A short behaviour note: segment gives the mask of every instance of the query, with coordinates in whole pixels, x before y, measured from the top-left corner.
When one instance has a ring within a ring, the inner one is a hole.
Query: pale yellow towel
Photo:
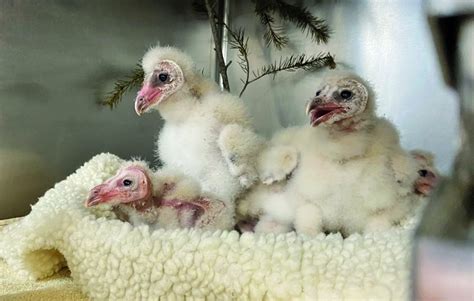
[[[413,223],[381,232],[362,235],[354,234],[344,240],[340,234],[320,235],[310,238],[293,233],[260,235],[251,233],[240,235],[234,231],[205,232],[194,229],[167,231],[160,229],[152,231],[146,226],[133,227],[129,224],[114,219],[100,218],[84,207],[83,203],[90,189],[115,173],[124,161],[110,154],[102,154],[95,157],[66,179],[47,192],[33,207],[31,213],[20,221],[0,231],[0,257],[4,258],[16,274],[27,279],[46,279],[68,266],[75,283],[93,300],[156,300],[160,297],[165,300],[348,300],[408,300],[410,295],[410,265]],[[44,286],[30,289],[37,294],[32,300],[41,300],[41,293],[45,294],[43,300],[70,300],[80,295],[69,279],[62,277],[33,283]],[[10,271],[4,280],[11,284],[17,283]],[[13,295],[28,292],[27,285],[25,289],[11,290]],[[54,281],[62,282],[61,289],[54,285]]]
[[[57,274],[44,280],[34,281],[26,281],[18,276],[4,261],[0,259],[0,300],[35,300],[44,301],[65,300],[89,300],[85,295],[81,293],[79,287],[75,284],[73,282],[68,269],[63,269]],[[10,219],[8,220],[0,221],[0,231],[3,226],[19,220],[20,219]]]
[[[0,260],[0,300],[33,300],[37,301],[72,300],[89,300],[85,295],[81,293],[79,288],[69,276],[69,271],[66,269],[61,270],[58,274],[43,280],[33,281],[26,281],[18,277],[3,260]]]

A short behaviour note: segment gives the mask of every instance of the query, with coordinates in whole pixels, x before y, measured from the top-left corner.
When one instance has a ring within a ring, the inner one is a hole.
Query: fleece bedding
[[[168,300],[375,300],[407,300],[410,288],[409,273],[412,236],[415,220],[386,231],[362,235],[356,234],[343,239],[340,234],[319,235],[311,238],[292,233],[276,235],[247,233],[240,235],[234,231],[203,232],[193,229],[151,231],[147,226],[134,227],[127,223],[112,218],[104,212],[92,212],[82,206],[90,189],[115,173],[124,161],[113,154],[101,154],[94,157],[66,179],[47,192],[32,208],[31,213],[19,222],[7,227],[0,234],[0,257],[5,260],[18,277],[35,280],[53,275],[67,265],[75,283],[86,295],[95,300],[156,300],[160,298]]]

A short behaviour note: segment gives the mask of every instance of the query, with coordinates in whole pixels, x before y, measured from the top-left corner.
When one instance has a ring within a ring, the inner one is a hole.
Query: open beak
[[[146,112],[153,104],[157,102],[162,91],[158,88],[156,87],[152,87],[149,83],[145,83],[140,91],[139,91],[135,101],[135,110],[136,112],[139,116]]]
[[[337,103],[335,102],[320,103],[313,100],[306,108],[306,114],[309,115],[310,119],[311,126],[315,127],[322,123],[327,121],[335,115],[345,112],[345,109]]]
[[[96,205],[108,202],[108,201],[117,194],[112,191],[108,191],[107,186],[106,184],[100,184],[91,190],[88,198],[85,202],[85,207],[89,207],[96,206]]]

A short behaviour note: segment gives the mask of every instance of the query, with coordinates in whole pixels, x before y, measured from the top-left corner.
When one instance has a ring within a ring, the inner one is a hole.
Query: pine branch
[[[260,21],[265,27],[264,39],[267,47],[272,43],[278,49],[280,49],[287,45],[289,40],[287,36],[283,32],[281,26],[275,25],[274,18],[267,13],[263,12],[259,13]]]
[[[330,35],[330,31],[328,26],[325,21],[314,16],[311,13],[307,8],[289,4],[282,0],[254,0],[255,4],[255,12],[260,19],[260,21],[265,27],[265,31],[264,38],[267,43],[273,43],[276,48],[280,49],[288,43],[288,38],[283,34],[281,29],[275,25],[274,18],[269,14],[276,13],[284,20],[293,23],[302,31],[310,35],[312,40],[318,43],[327,43]]]
[[[285,2],[281,0],[272,0],[270,8],[271,10],[278,13],[281,18],[290,22],[294,23],[300,30],[305,31],[311,36],[312,40],[318,43],[327,43],[329,39],[330,35],[330,31],[328,26],[325,21],[314,16],[311,13],[306,7],[299,7]]]
[[[256,81],[265,76],[272,74],[276,76],[277,72],[286,71],[290,72],[302,69],[302,70],[313,71],[320,69],[327,66],[332,69],[334,69],[336,65],[333,58],[329,53],[325,54],[320,54],[307,57],[306,55],[292,56],[286,58],[282,58],[277,62],[263,67],[259,70],[251,72],[254,78],[250,79],[250,67],[248,45],[248,37],[245,36],[245,32],[243,28],[241,28],[234,30],[224,23],[223,26],[228,30],[230,37],[229,44],[232,49],[238,51],[239,66],[245,74],[245,79],[241,79],[243,86],[239,94],[240,98],[248,86],[248,85]]]
[[[284,34],[281,27],[276,25],[274,19],[270,14],[271,0],[255,0],[255,13],[259,18],[261,23],[265,28],[264,39],[267,46],[272,44],[278,49],[280,49],[287,45],[289,39]]]
[[[329,53],[325,54],[321,54],[310,56],[308,57],[304,54],[297,56],[292,55],[286,58],[280,58],[280,60],[269,65],[265,66],[253,73],[254,78],[250,79],[249,83],[255,82],[257,80],[265,76],[270,75],[276,76],[277,73],[283,71],[293,72],[300,69],[308,71],[315,71],[322,68],[327,67],[334,69],[336,66],[334,59]]]
[[[319,19],[311,14],[307,8],[289,4],[282,0],[252,0],[255,4],[255,12],[266,29],[264,36],[267,45],[272,44],[279,49],[287,45],[289,39],[284,33],[282,27],[276,24],[272,14],[277,13],[281,19],[293,23],[301,30],[311,36],[313,41],[326,43],[329,39],[330,31],[324,20]],[[333,69],[335,65],[334,58],[328,53],[309,57],[302,55],[283,58],[256,71],[250,71],[248,44],[248,38],[242,28],[233,31],[227,24],[223,24],[230,34],[231,38],[229,43],[231,48],[238,51],[239,66],[245,74],[245,79],[241,79],[243,86],[240,92],[239,97],[243,94],[248,85],[267,75],[271,75],[275,77],[278,72],[285,71],[295,71],[300,69],[312,71],[328,66]],[[217,0],[193,0],[192,5],[197,14],[206,15],[209,20],[214,41],[219,73],[222,78],[225,91],[230,91],[227,70],[231,62],[226,65],[223,57],[221,41],[218,30],[218,19],[214,10]],[[125,93],[135,87],[139,87],[143,80],[144,75],[141,66],[137,65],[130,75],[116,82],[113,89],[100,104],[114,108],[121,100]],[[252,72],[253,78],[249,79]]]
[[[104,106],[108,106],[112,109],[117,106],[122,99],[125,93],[130,90],[136,87],[139,87],[143,81],[144,75],[143,69],[142,69],[140,64],[137,64],[131,73],[131,74],[127,76],[123,79],[117,80],[114,84],[113,90],[106,95],[104,100],[103,100],[98,103]]]
[[[227,24],[223,23],[223,24],[228,31],[231,38],[229,41],[230,48],[239,51],[237,56],[239,60],[238,64],[242,70],[245,74],[245,80],[241,78],[241,82],[244,84],[239,94],[239,98],[242,95],[249,83],[250,71],[250,65],[248,57],[249,53],[248,48],[248,37],[245,36],[245,32],[243,28],[240,28],[235,31],[230,28]]]

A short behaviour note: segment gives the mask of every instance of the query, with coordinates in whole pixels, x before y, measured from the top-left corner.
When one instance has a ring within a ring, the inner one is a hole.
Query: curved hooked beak
[[[313,99],[308,105],[306,109],[306,114],[309,115],[310,119],[311,126],[317,126],[322,123],[329,120],[335,115],[346,112],[344,107],[335,102],[329,102],[321,103]]]
[[[115,192],[108,189],[106,184],[101,184],[91,189],[88,199],[85,202],[85,207],[90,207],[95,206],[102,203],[105,203],[117,194]]]
[[[139,91],[137,96],[135,100],[135,109],[136,113],[140,116],[147,111],[148,111],[151,106],[156,103],[159,102],[159,95],[160,95],[162,91],[158,88],[156,87],[152,87],[149,83],[145,83],[140,91]]]

